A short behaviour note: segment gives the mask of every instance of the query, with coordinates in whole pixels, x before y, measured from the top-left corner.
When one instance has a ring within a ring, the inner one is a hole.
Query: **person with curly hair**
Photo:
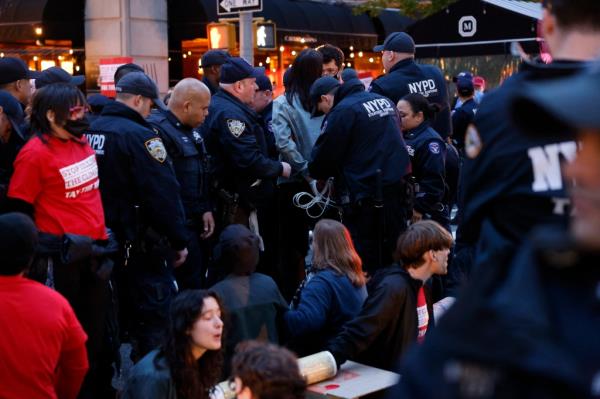
[[[217,295],[211,291],[203,290],[188,290],[180,293],[172,302],[168,328],[164,344],[158,349],[151,352],[132,368],[131,373],[120,399],[208,399],[213,386],[217,384],[221,374],[222,362],[222,354],[221,350],[223,335],[222,306]]]
[[[257,341],[245,341],[237,346],[232,363],[232,376],[235,387],[235,391],[238,399],[300,399],[305,397],[307,383],[300,373],[296,356],[288,350],[273,344]]]

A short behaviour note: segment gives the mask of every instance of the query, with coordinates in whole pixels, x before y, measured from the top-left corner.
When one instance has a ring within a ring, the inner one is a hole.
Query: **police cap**
[[[11,124],[14,132],[21,136],[19,125],[23,122],[24,118],[23,110],[20,104],[15,97],[5,91],[0,91],[0,107],[2,107],[2,112],[4,113]]]
[[[571,132],[575,129],[600,129],[600,114],[597,109],[600,102],[600,64],[592,68],[576,75],[551,82],[535,83],[523,88],[511,98],[510,112],[514,122],[528,133],[534,135],[541,135],[564,136],[565,132]]]
[[[59,67],[50,67],[41,72],[40,76],[35,80],[36,90],[50,84],[55,83],[67,83],[76,86],[83,84],[85,80],[85,76],[81,75],[73,76],[63,69]]]
[[[474,93],[474,86],[473,81],[471,78],[465,77],[460,77],[456,80],[456,84],[457,90],[460,95],[467,96]]]
[[[355,69],[350,68],[346,68],[342,71],[341,75],[341,79],[345,82],[352,79],[358,79],[358,75]]]
[[[225,64],[230,57],[230,56],[226,51],[220,50],[210,50],[203,54],[201,58],[201,63],[200,68],[207,67],[215,65],[219,66]]]
[[[329,93],[336,89],[341,85],[338,80],[330,76],[323,76],[325,77],[318,78],[312,85],[309,92],[310,98],[312,105],[312,115],[315,116],[318,112],[317,106],[320,100],[321,96]]]
[[[24,61],[18,58],[8,57],[0,58],[0,84],[5,84],[17,81],[23,79],[35,79],[40,76],[40,72],[29,70]]]
[[[147,75],[141,72],[131,72],[122,77],[116,85],[116,93],[127,93],[135,95],[140,95],[152,99],[155,105],[161,109],[166,109],[166,107],[159,97],[158,89],[154,81]]]
[[[391,51],[401,53],[415,54],[415,44],[413,38],[405,32],[394,32],[387,37],[382,45],[375,46],[373,49],[374,52]]]
[[[473,80],[473,76],[470,72],[466,71],[462,71],[464,72],[461,72],[457,75],[453,77],[452,81],[455,83],[461,78]]]
[[[220,82],[227,84],[234,83],[241,80],[249,78],[257,78],[262,74],[257,72],[249,63],[242,58],[238,57],[230,57],[221,67],[221,73]],[[265,75],[263,70],[262,75]]]
[[[258,75],[256,78],[256,83],[258,87],[258,91],[268,91],[266,90],[272,91],[273,89],[272,83],[270,79],[265,75],[265,68],[263,67],[256,67],[254,72]]]

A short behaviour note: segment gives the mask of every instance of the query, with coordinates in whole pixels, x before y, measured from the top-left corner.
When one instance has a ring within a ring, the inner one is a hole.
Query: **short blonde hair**
[[[345,275],[349,278],[353,285],[359,287],[365,285],[365,278],[362,269],[362,262],[354,247],[350,234],[346,227],[340,222],[330,219],[322,219],[315,226],[313,238],[313,248],[314,252],[313,267],[321,270],[329,267],[341,274]]]
[[[430,250],[434,250],[451,249],[453,242],[453,238],[451,234],[437,222],[429,220],[420,221],[409,226],[406,231],[402,233],[398,239],[395,254],[396,261],[400,261],[407,268],[417,268],[425,262],[423,255]]]

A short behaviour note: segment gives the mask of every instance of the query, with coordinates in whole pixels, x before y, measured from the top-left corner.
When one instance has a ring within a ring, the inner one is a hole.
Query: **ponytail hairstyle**
[[[414,114],[421,112],[423,113],[424,120],[430,122],[434,120],[437,113],[441,111],[442,107],[436,103],[431,103],[422,95],[418,93],[412,93],[405,96],[401,99],[407,102],[410,106]]]

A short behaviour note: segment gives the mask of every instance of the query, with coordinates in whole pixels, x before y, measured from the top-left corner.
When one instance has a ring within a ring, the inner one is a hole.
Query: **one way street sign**
[[[240,12],[249,11],[262,11],[262,0],[217,0],[217,14],[220,15],[235,14]]]

